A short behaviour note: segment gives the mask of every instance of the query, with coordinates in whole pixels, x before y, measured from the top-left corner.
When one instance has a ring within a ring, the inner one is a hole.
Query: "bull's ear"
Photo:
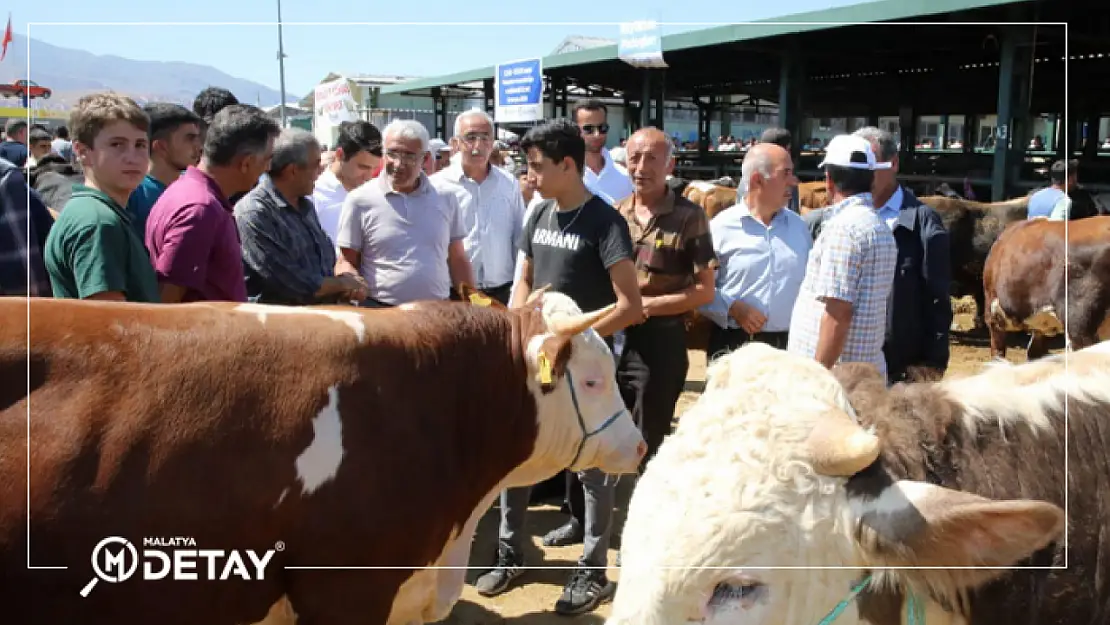
[[[850,500],[858,525],[860,543],[870,558],[888,566],[939,567],[1011,567],[1061,537],[1066,520],[1062,509],[1050,503],[1030,500],[995,501],[975,495],[917,481],[900,481],[889,485],[875,498],[856,496]],[[961,585],[977,584],[997,576],[1004,571],[960,571]]]
[[[555,335],[547,338],[541,343],[535,355],[534,370],[535,379],[539,382],[542,392],[547,393],[553,391],[558,381],[563,375],[572,352],[572,336]]]

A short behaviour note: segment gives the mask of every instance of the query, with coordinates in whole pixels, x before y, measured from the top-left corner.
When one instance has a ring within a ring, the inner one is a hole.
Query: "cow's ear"
[[[898,481],[882,490],[877,498],[855,497],[850,501],[856,516],[859,542],[874,564],[914,567],[1011,567],[1062,536],[1066,520],[1062,509],[1050,503],[1030,500],[995,501],[975,495],[917,481]],[[1005,571],[966,570],[960,572],[960,585],[979,584]]]
[[[541,343],[536,353],[535,372],[536,379],[539,383],[542,391],[546,394],[553,391],[558,381],[563,375],[572,352],[573,345],[571,336],[559,335],[546,337]]]

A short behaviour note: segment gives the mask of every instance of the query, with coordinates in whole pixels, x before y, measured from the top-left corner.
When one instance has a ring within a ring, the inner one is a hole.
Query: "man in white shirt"
[[[336,242],[340,212],[344,201],[349,193],[371,179],[382,158],[382,134],[374,125],[366,121],[344,122],[340,125],[332,162],[324,172],[317,178],[311,198],[321,225],[331,241]]]
[[[574,119],[583,135],[586,145],[585,165],[583,179],[588,189],[611,205],[615,205],[621,200],[631,195],[634,189],[626,169],[612,160],[606,147],[607,138],[610,128],[607,122],[607,106],[598,100],[590,99],[578,103],[574,109]]]
[[[515,268],[515,244],[524,223],[525,206],[519,184],[509,173],[491,163],[494,141],[494,124],[489,115],[480,109],[473,109],[460,114],[455,120],[452,144],[460,158],[433,175],[431,180],[436,189],[442,193],[454,195],[458,202],[466,235],[463,244],[473,269],[478,289],[504,304],[508,304]]]

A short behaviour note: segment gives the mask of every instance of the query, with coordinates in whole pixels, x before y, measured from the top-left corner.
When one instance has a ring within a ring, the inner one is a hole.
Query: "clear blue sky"
[[[283,22],[376,22],[380,26],[284,26],[286,88],[291,99],[308,93],[328,72],[423,76],[435,76],[515,59],[546,55],[566,36],[574,34],[617,39],[617,22],[648,19],[670,22],[743,22],[857,3],[861,0],[782,0],[775,2],[696,0],[634,2],[630,0],[554,2],[542,10],[543,2],[459,2],[452,0],[415,0],[383,3],[346,0],[282,0]],[[31,27],[31,37],[57,45],[140,60],[189,61],[212,66],[232,75],[279,88],[276,27],[268,26],[39,26]],[[13,30],[26,35],[28,22],[276,22],[276,0],[55,0],[43,3],[18,3],[12,10]],[[553,22],[557,19],[567,23],[537,26],[475,25],[458,26],[391,25],[398,22],[478,23],[483,22]],[[696,26],[664,26],[665,33],[701,28]],[[571,23],[609,22],[613,25],[584,26]]]

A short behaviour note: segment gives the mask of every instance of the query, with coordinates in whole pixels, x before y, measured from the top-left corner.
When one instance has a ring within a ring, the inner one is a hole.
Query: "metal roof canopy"
[[[597,88],[607,95],[624,95],[636,102],[642,97],[645,74],[651,73],[654,93],[662,82],[664,97],[670,102],[713,94],[748,95],[774,102],[778,99],[783,58],[791,54],[805,68],[804,109],[811,116],[895,114],[901,105],[911,104],[919,111],[992,113],[997,106],[999,44],[1007,29],[1019,29],[1018,36],[1036,44],[1034,56],[1045,62],[1037,63],[1031,107],[1034,112],[1050,112],[1062,107],[1064,37],[1069,33],[1070,55],[1110,52],[1110,3],[1100,0],[882,0],[874,2],[772,19],[753,24],[736,24],[665,36],[662,43],[669,70],[637,70],[616,58],[616,44],[543,58],[545,76],[565,78],[570,86]],[[439,77],[410,81],[383,89],[383,93],[430,94],[432,88],[467,84],[480,94],[483,80],[493,79],[493,66]],[[1070,78],[1080,84],[1104,84],[1110,76],[1110,59],[1095,58],[1069,64]],[[1071,107],[1101,106],[1093,90],[1073,90]],[[878,27],[877,22],[934,22],[927,26]],[[1012,26],[1005,22],[1070,22],[1067,32],[1063,25]],[[869,92],[867,98],[859,98],[860,89]],[[980,22],[973,25],[946,22]]]
[[[688,50],[712,48],[723,45],[762,41],[770,38],[845,27],[830,23],[850,24],[854,23],[916,20],[922,22],[924,17],[978,8],[1030,3],[1037,0],[881,0],[872,2],[763,20],[754,24],[733,24],[664,36],[661,41],[665,57],[670,65],[672,53]],[[583,71],[593,70],[606,77],[600,84],[607,84],[620,77],[611,75],[612,69],[620,69],[622,74],[634,75],[636,70],[617,58],[616,44],[543,57],[544,74],[555,75],[555,70],[564,69],[559,75],[578,75]],[[494,78],[494,65],[482,68],[405,82],[382,88],[382,94],[430,95],[432,88],[465,85],[481,90],[482,81]],[[639,81],[624,89],[639,93]],[[778,50],[762,49],[773,54],[778,60]],[[852,43],[837,41],[838,51],[842,43]],[[764,48],[756,44],[754,50]]]

